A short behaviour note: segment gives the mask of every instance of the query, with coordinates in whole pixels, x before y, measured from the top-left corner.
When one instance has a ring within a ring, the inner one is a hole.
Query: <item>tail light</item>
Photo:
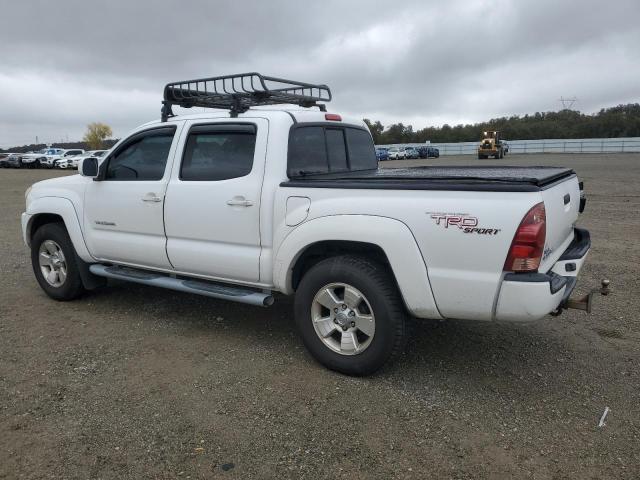
[[[337,114],[327,113],[325,115],[325,120],[330,121],[342,121],[342,120],[341,116]]]
[[[504,271],[525,272],[538,271],[544,248],[546,235],[546,215],[545,208],[543,203],[539,203],[529,210],[529,211],[524,217],[517,230],[511,245],[504,267]]]

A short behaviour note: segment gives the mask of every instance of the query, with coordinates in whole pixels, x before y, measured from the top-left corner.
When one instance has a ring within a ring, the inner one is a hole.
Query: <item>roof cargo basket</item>
[[[317,85],[266,76],[254,72],[248,73],[181,81],[167,84],[164,89],[164,97],[161,113],[163,122],[173,116],[172,105],[178,105],[185,108],[198,107],[216,108],[229,110],[232,118],[254,106],[282,104],[292,104],[304,107],[319,107],[321,111],[326,111],[325,104],[316,102],[329,102],[332,97],[329,87],[325,85]]]

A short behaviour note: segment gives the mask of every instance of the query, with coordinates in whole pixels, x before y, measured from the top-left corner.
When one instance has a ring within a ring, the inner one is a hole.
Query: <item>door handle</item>
[[[162,198],[159,197],[154,194],[151,193],[146,195],[142,198],[143,203],[144,202],[152,202],[157,203],[162,201]]]
[[[244,198],[245,197],[238,196],[234,197],[226,202],[227,205],[232,206],[238,206],[249,207],[253,205],[253,202]]]

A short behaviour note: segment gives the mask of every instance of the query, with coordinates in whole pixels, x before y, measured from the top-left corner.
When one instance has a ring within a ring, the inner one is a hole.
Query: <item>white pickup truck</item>
[[[325,102],[332,98],[327,86],[287,81],[253,73],[173,83],[165,87],[162,119],[140,126],[102,157],[85,159],[79,167],[80,174],[41,181],[27,190],[22,225],[25,243],[31,248],[34,274],[43,290],[55,300],[71,300],[113,278],[262,306],[270,306],[278,294],[295,295],[295,319],[304,343],[315,359],[331,369],[354,375],[371,374],[403,349],[407,317],[527,322],[560,311],[572,302],[586,310],[587,300],[568,300],[590,247],[589,233],[575,226],[585,202],[580,181],[571,169],[548,167],[436,167],[379,169],[371,136],[363,120],[326,112]],[[213,112],[174,117],[171,105],[215,107]],[[263,107],[284,102],[305,107],[294,110]]]

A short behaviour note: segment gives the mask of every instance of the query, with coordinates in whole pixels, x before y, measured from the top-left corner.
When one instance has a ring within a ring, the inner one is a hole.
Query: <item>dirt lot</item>
[[[372,378],[354,379],[324,370],[307,355],[295,333],[288,298],[265,310],[120,282],[73,303],[58,303],[47,298],[34,281],[27,250],[21,240],[19,216],[24,207],[23,191],[33,182],[65,172],[0,169],[0,478],[350,478],[580,478],[638,478],[640,474],[640,265],[640,155],[510,156],[505,163],[571,165],[585,181],[589,200],[580,224],[592,231],[593,248],[577,288],[582,292],[609,276],[615,292],[607,299],[598,298],[593,315],[573,312],[525,326],[449,321],[418,321],[404,357]],[[449,157],[428,163],[478,164],[472,157]],[[603,428],[596,426],[606,406],[611,409]]]

